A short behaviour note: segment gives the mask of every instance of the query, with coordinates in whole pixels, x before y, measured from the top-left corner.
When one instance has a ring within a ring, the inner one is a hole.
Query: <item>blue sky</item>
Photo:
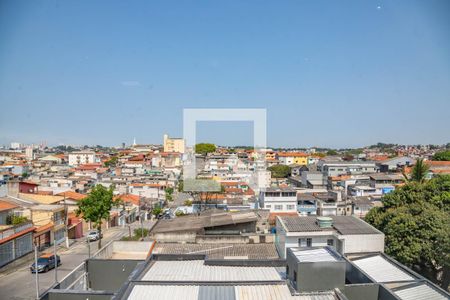
[[[134,136],[141,143],[161,143],[163,132],[175,136],[182,136],[182,108],[267,108],[268,144],[274,146],[304,146],[353,147],[381,142],[412,143],[450,143],[450,2],[445,0],[405,1],[259,1],[40,1],[5,0],[0,3],[0,144],[15,141],[29,143],[46,141],[50,144],[94,144],[117,145],[122,142],[131,143]],[[219,122],[210,124],[198,124],[199,140],[221,144],[251,144],[252,125],[244,122],[230,123]]]

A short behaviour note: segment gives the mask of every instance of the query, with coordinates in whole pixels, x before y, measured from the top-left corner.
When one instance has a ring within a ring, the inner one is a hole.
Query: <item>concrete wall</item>
[[[80,291],[74,292],[60,292],[52,291],[47,294],[42,300],[87,300],[85,299],[94,300],[101,300],[112,299],[113,295],[112,293],[108,294],[109,293],[102,294],[94,292],[82,291],[81,293]]]
[[[96,290],[100,290],[114,292],[118,290],[123,284],[127,279],[136,266],[142,260],[103,260],[91,259],[87,261],[87,268],[89,279],[89,285],[91,289]]]
[[[380,252],[384,252],[384,234],[368,234],[364,235],[345,235],[341,236],[345,239],[344,246],[344,253],[361,253]]]
[[[294,282],[294,288],[299,292],[326,291],[336,288],[343,290],[346,278],[346,261],[342,260],[341,261],[309,262],[299,262],[296,256],[291,251],[287,251],[287,264],[288,268],[287,277],[292,282],[296,281],[296,285]],[[295,270],[296,274],[293,274]]]
[[[343,291],[344,295],[349,299],[347,300],[358,300],[362,299],[367,300],[378,300],[379,298],[379,285],[377,284],[359,284],[357,285],[346,285]]]

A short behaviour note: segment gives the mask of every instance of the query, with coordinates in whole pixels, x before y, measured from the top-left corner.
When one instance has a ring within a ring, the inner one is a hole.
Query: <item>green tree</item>
[[[152,214],[155,216],[157,216],[161,214],[162,212],[162,208],[158,206],[154,208],[153,207]]]
[[[165,196],[167,201],[173,201],[173,195],[174,189],[171,187],[169,187],[165,189]]]
[[[425,276],[445,289],[449,288],[450,280],[450,175],[436,177],[423,183],[415,181],[410,181],[405,185],[386,195],[382,199],[383,207],[375,208],[368,213],[365,220],[380,230],[385,233],[385,252],[399,261]]]
[[[335,150],[328,150],[326,153],[326,155],[331,156],[339,155],[337,154],[339,153]]]
[[[108,189],[101,185],[96,185],[91,191],[88,196],[79,202],[78,208],[75,212],[77,216],[81,215],[84,220],[94,223],[94,226],[99,232],[101,235],[101,226],[104,220],[108,220],[112,207],[120,205],[120,200],[114,200],[113,193],[114,187],[112,186]],[[98,241],[98,248],[101,249],[101,238]]]
[[[105,162],[105,166],[108,167],[112,167],[116,166],[118,160],[118,156],[112,156],[109,160]]]
[[[271,171],[271,177],[274,178],[285,178],[289,176],[291,172],[291,170],[289,166],[283,165],[276,165],[269,167],[268,170]]]
[[[436,161],[450,161],[450,150],[448,150],[444,151],[438,152],[433,155],[432,159]]]
[[[418,159],[412,169],[411,174],[409,178],[404,174],[403,174],[406,180],[422,183],[425,181],[429,168],[425,163],[423,159]]]
[[[200,143],[195,145],[195,153],[199,154],[206,155],[215,151],[216,150],[216,146],[214,144],[208,143]]]

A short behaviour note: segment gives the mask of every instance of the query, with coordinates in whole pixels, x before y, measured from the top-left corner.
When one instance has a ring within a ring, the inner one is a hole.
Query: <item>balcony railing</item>
[[[10,227],[0,230],[0,240],[7,238],[15,234],[19,233],[32,227],[33,225],[34,224],[30,221],[26,221],[28,222],[23,223]]]

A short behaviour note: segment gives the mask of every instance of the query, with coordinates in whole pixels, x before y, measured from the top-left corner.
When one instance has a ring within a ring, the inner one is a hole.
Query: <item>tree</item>
[[[433,155],[432,159],[436,161],[450,161],[450,150],[448,150],[444,151],[438,152]]]
[[[339,155],[337,154],[339,153],[335,150],[328,150],[326,153],[326,155],[331,156]]]
[[[105,166],[108,167],[112,167],[116,166],[118,160],[118,156],[112,156],[109,160],[105,162]]]
[[[167,201],[173,201],[173,195],[174,189],[171,187],[169,187],[165,189],[165,196]]]
[[[406,180],[422,183],[425,181],[429,168],[425,163],[423,159],[418,159],[412,170],[411,174],[409,178],[404,174],[403,174]]]
[[[206,155],[215,151],[216,150],[216,146],[214,144],[208,143],[200,143],[195,145],[195,153],[199,154]]]
[[[77,216],[81,215],[84,220],[94,223],[94,228],[96,228],[101,235],[101,226],[104,220],[108,220],[112,207],[120,205],[120,200],[114,200],[113,193],[114,187],[112,186],[108,189],[101,185],[96,185],[91,191],[88,196],[79,202],[78,208],[75,212]],[[101,249],[101,239],[99,239],[98,244],[98,248]]]
[[[285,178],[289,176],[291,172],[291,170],[289,166],[283,165],[276,165],[269,167],[268,170],[271,171],[271,177],[274,178]]]
[[[225,193],[225,188],[218,182],[214,180],[204,179],[191,179],[191,178],[184,181],[180,181],[178,184],[178,191],[186,193],[190,195],[196,203],[200,203],[200,210],[203,210],[206,206],[206,204],[215,198],[217,201],[218,195]]]
[[[368,213],[365,220],[380,230],[385,233],[385,252],[399,261],[425,276],[445,289],[449,288],[450,280],[450,175],[436,177],[426,182],[410,181],[405,185],[386,195],[382,199],[383,207],[375,208]]]
[[[157,205],[154,209],[153,207],[152,214],[155,216],[157,216],[161,214],[162,212],[162,208],[158,206]]]

